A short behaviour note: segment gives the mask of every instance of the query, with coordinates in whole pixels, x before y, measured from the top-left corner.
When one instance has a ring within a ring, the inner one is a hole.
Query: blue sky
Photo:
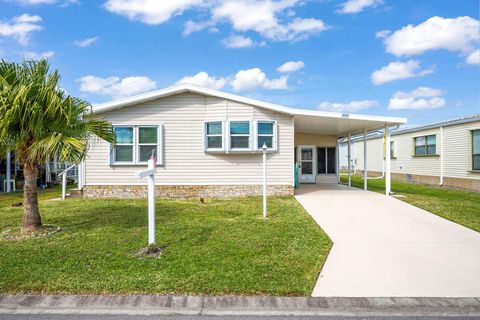
[[[247,0],[243,1],[223,0],[106,0],[102,1],[56,0],[0,0],[0,57],[10,60],[48,56],[53,67],[62,73],[62,85],[69,93],[95,103],[168,86],[180,81],[191,82],[221,90],[289,106],[312,109],[408,117],[410,124],[422,124],[480,113],[480,65],[479,2],[474,0],[411,0],[310,0]]]

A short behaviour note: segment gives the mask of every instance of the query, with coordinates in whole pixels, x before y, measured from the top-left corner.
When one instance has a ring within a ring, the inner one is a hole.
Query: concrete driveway
[[[329,236],[334,244],[315,286],[312,296],[387,297],[480,297],[480,233],[454,223],[392,197],[335,184],[302,185],[295,197]]]

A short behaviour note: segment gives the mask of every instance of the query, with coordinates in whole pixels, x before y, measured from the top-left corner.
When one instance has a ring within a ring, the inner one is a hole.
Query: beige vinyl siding
[[[268,155],[268,181],[272,184],[292,185],[293,151],[293,138],[294,132],[293,123],[290,116],[239,103],[192,93],[186,93],[118,109],[100,115],[116,125],[164,125],[164,166],[157,168],[156,184],[168,185],[262,184],[262,156],[258,153],[236,154],[204,153],[204,122],[211,120],[232,120],[239,119],[252,121],[252,134],[254,130],[254,120],[276,120],[278,125],[278,152]],[[108,144],[104,141],[92,141],[86,162],[86,185],[106,185],[110,184],[123,185],[146,184],[142,180],[134,178],[134,172],[145,167],[140,166],[109,166],[108,161]]]
[[[431,129],[390,136],[394,143],[394,157],[397,159],[391,159],[391,172],[396,173],[410,174],[432,176],[440,176],[441,145],[440,128]],[[461,124],[444,127],[443,138],[444,147],[443,164],[445,177],[466,178],[480,179],[480,174],[470,172],[471,166],[471,130],[480,129],[480,122],[473,122],[471,123]],[[383,138],[368,139],[368,158],[367,169],[371,171],[382,171],[383,148]],[[440,156],[414,157],[414,137],[430,135],[436,133],[436,153]],[[355,160],[357,165],[357,169],[363,170],[363,140],[356,141],[356,149]]]
[[[471,157],[472,149],[471,130],[480,129],[480,121],[452,126],[444,127],[444,139],[445,143],[444,152],[444,176],[448,177],[469,178],[480,179],[480,174],[471,172],[472,165],[471,163],[472,159]]]
[[[338,139],[336,136],[322,135],[307,133],[295,133],[295,146],[302,145],[312,145],[316,146],[335,147],[337,144]]]

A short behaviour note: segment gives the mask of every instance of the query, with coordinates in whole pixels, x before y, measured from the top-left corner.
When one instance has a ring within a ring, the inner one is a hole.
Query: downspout
[[[440,129],[440,181],[438,185],[441,186],[444,184],[444,152],[443,133],[443,126],[441,126]]]

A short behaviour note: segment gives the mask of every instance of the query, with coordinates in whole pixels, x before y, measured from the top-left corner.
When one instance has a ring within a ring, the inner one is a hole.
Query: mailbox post
[[[141,178],[148,177],[148,194],[147,192],[148,198],[148,245],[155,245],[155,175],[156,171],[155,166],[155,159],[148,159],[148,169],[136,172],[135,175],[137,178]]]

